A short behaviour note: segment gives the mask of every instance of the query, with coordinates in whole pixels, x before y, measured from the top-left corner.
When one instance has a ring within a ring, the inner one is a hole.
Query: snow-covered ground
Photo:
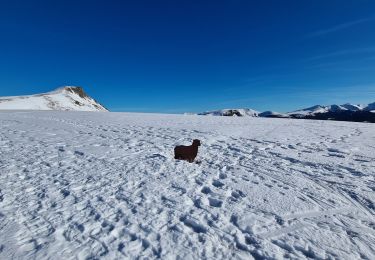
[[[196,259],[265,259],[270,258],[375,259],[375,124],[306,120],[223,117],[119,113],[61,112],[11,112],[0,112],[0,259],[80,258],[103,259],[129,258]],[[173,160],[173,147],[179,144],[190,144],[195,137],[202,141],[196,163]]]

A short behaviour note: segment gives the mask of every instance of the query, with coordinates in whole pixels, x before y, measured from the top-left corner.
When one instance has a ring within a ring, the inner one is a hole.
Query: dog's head
[[[193,145],[198,146],[202,145],[201,144],[200,140],[196,139],[193,140]]]

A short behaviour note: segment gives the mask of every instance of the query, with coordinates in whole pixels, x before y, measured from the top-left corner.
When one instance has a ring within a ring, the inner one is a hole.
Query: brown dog
[[[188,146],[177,146],[174,148],[175,158],[175,159],[186,160],[191,163],[192,163],[197,155],[198,151],[198,146],[202,145],[201,144],[200,140],[196,139],[194,139],[192,145]]]

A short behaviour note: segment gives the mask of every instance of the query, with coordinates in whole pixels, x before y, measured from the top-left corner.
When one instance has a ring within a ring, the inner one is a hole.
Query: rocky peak
[[[66,86],[62,88],[64,89],[62,90],[73,93],[74,94],[76,94],[82,98],[86,98],[89,97],[85,92],[82,87],[72,86]]]

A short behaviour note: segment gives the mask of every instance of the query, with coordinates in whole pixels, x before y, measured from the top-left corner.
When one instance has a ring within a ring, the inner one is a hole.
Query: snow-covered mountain
[[[368,111],[373,112],[375,113],[375,102],[368,104],[367,106],[363,108],[364,111]]]
[[[313,106],[308,108],[302,109],[287,113],[288,115],[295,116],[301,116],[314,115],[320,113],[326,113],[330,112],[333,113],[337,112],[350,111],[354,112],[357,111],[370,111],[375,110],[375,102],[370,104],[363,106],[365,105],[356,105],[348,103],[341,105],[337,105],[335,104],[326,106],[318,105]]]
[[[293,118],[309,119],[328,120],[348,121],[361,122],[371,122],[375,123],[375,102],[367,105],[355,105],[347,103],[342,105],[335,105],[323,106],[319,105],[308,108],[295,111],[288,113],[289,116]]]
[[[95,100],[86,94],[83,88],[74,86],[66,86],[57,89],[51,92],[41,94],[22,96],[0,97],[0,110],[59,110],[82,111],[108,111],[107,109]]]
[[[278,118],[286,118],[290,117],[286,114],[281,113],[273,111],[264,111],[266,112],[259,113],[259,115],[257,116],[261,117]]]
[[[212,116],[228,116],[249,117],[260,117],[279,118],[288,118],[289,116],[288,114],[278,113],[280,112],[271,111],[259,112],[255,110],[246,108],[242,108],[244,109],[226,109],[210,111],[209,111],[197,114],[199,115]]]
[[[348,103],[341,105],[337,105],[335,104],[326,106],[320,105],[316,105],[311,107],[298,110],[291,112],[285,113],[281,113],[273,111],[266,111],[261,113],[255,110],[251,109],[227,109],[211,111],[200,113],[197,115],[225,116],[238,116],[242,117],[246,116],[255,117],[280,118],[312,119],[327,120],[349,121],[360,122],[375,122],[375,102],[367,105],[356,105]]]
[[[361,105],[355,105],[348,103],[341,105],[343,107],[351,111],[359,111],[363,109],[363,106]]]
[[[319,113],[323,113],[328,112],[328,108],[326,106],[317,105],[307,108],[298,110],[291,112],[286,113],[289,115],[299,115],[303,116],[311,114]]]
[[[222,116],[246,116],[257,117],[259,113],[259,112],[252,109],[245,108],[243,109],[225,109],[212,111],[202,112],[204,113],[199,113],[199,115],[203,115]]]

